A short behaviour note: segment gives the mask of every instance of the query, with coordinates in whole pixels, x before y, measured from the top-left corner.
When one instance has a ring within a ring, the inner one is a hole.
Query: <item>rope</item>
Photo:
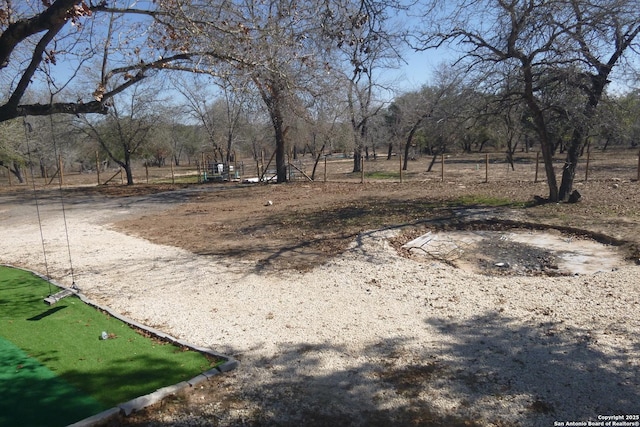
[[[68,256],[72,281],[72,288],[77,289],[74,272],[71,250],[68,228],[66,214],[66,210],[64,200],[64,195],[62,177],[62,163],[59,159],[57,145],[57,140],[55,136],[53,120],[53,116],[49,115],[51,131],[51,136],[53,144],[55,158],[59,161],[59,165],[58,179],[60,200],[65,232]]]
[[[31,131],[31,126],[23,117],[23,124],[25,135],[25,139],[27,147],[27,151],[31,177],[33,192],[37,215],[41,240],[44,260],[46,277],[49,289],[49,293],[51,296],[52,291],[48,266],[46,250],[39,205],[39,201],[37,195],[36,187],[35,178],[28,135],[28,131]]]

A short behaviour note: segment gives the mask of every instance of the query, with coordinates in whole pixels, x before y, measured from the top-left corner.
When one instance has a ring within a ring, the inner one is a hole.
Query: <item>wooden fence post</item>
[[[234,175],[233,179],[240,178],[240,174],[238,170],[237,159],[236,152],[234,149],[233,153],[234,169]],[[230,180],[233,178],[230,175],[229,180]]]
[[[64,184],[64,178],[63,165],[63,161],[61,155],[58,156],[59,169],[59,173],[60,185],[63,186]]]
[[[170,161],[171,176],[172,180],[172,184],[175,184],[175,177],[174,172],[173,161]]]
[[[640,152],[639,150],[638,157],[638,166],[637,177],[637,181],[640,181]]]
[[[207,174],[208,166],[205,161],[206,159],[205,154],[203,151],[201,154],[202,179],[202,183],[205,183],[207,180]]]
[[[364,182],[364,158],[362,155],[360,159],[361,171],[361,184],[365,183]]]
[[[400,183],[404,182],[403,181],[403,169],[402,154],[399,154],[399,171]]]
[[[99,154],[97,150],[96,153],[96,164],[97,178],[97,182],[99,186],[100,184],[100,171]]]
[[[327,158],[325,155],[324,162],[324,175],[323,182],[327,183]]]
[[[148,164],[145,160],[145,172],[146,180],[146,184],[149,184],[149,175]]]
[[[539,156],[540,152],[536,152],[536,159],[535,172],[535,176],[534,183],[537,183],[538,181],[538,176],[539,160]]]
[[[488,178],[489,164],[489,160],[488,153],[485,153],[485,183],[488,183]]]
[[[588,150],[587,153],[586,165],[585,170],[585,182],[589,181],[588,180],[588,177],[590,161],[590,150]]]
[[[445,155],[443,151],[441,158],[441,181],[444,182],[445,170],[444,171],[445,159]]]

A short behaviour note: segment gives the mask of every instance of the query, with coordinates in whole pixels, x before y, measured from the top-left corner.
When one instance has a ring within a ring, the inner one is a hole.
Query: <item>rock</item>
[[[570,195],[568,201],[570,203],[576,203],[580,201],[582,196],[581,195],[577,190],[574,190]]]

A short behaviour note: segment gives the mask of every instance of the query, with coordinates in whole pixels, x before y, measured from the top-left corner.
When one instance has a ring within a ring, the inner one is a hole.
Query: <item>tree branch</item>
[[[74,7],[81,4],[83,0],[56,0],[50,7],[41,13],[28,19],[22,19],[10,24],[0,36],[0,69],[5,68],[9,63],[9,58],[18,44],[33,35],[45,31],[50,30],[54,27],[66,23],[68,17],[74,13]]]

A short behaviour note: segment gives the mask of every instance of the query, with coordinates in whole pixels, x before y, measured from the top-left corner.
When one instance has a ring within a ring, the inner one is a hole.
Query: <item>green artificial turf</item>
[[[102,411],[106,407],[58,377],[53,372],[7,340],[0,337],[0,426],[64,426]]]
[[[92,411],[106,409],[139,396],[193,377],[211,368],[215,363],[196,351],[185,351],[176,346],[142,336],[126,324],[84,303],[75,296],[65,298],[51,307],[42,302],[49,293],[49,283],[28,272],[0,266],[0,337],[5,338],[0,345],[0,351],[7,353],[8,364],[3,361],[0,370],[0,402],[11,389],[17,389],[25,378],[25,384],[36,382],[35,388],[49,396],[56,406],[67,402],[66,396],[74,390],[87,397],[87,403],[70,403],[71,406],[89,406]],[[0,410],[3,414],[12,408],[11,402],[2,402]],[[30,374],[26,382],[24,368],[17,369],[16,364],[29,367]],[[53,375],[68,388],[52,385]],[[100,339],[103,330],[112,337],[105,340]],[[19,354],[7,341],[22,350]],[[41,399],[29,399],[32,406]],[[83,415],[72,421],[76,421],[87,416]],[[0,426],[4,424],[0,414]]]

